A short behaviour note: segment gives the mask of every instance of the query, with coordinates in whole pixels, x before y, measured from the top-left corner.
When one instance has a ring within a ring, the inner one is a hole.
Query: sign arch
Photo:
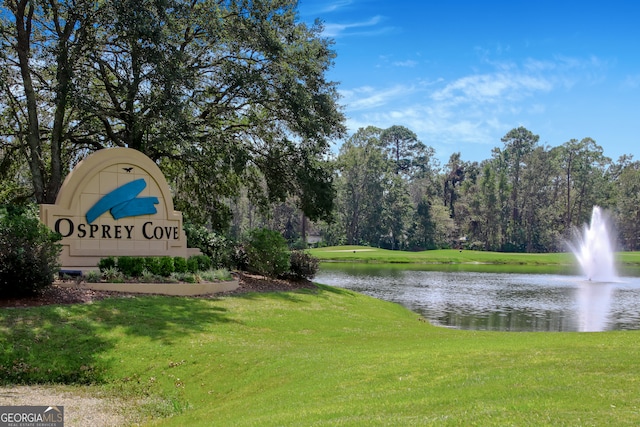
[[[175,211],[171,190],[158,166],[148,157],[139,151],[128,148],[110,148],[97,151],[80,162],[65,179],[54,204],[40,204],[40,218],[50,228],[62,234],[61,264],[64,270],[95,270],[100,259],[109,256],[178,256],[187,257],[189,253],[183,228],[181,212]]]

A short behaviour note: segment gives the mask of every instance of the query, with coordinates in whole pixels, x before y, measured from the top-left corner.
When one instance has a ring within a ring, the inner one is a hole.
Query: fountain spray
[[[607,214],[599,206],[594,206],[593,209],[590,224],[585,224],[581,234],[576,230],[574,241],[569,246],[579,263],[587,279],[591,281],[606,282],[617,281],[617,274],[615,268],[614,248],[615,248],[611,223]]]

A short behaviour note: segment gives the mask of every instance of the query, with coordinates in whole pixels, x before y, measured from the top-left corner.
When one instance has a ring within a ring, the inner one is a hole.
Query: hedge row
[[[138,257],[132,256],[110,257],[101,259],[98,266],[102,273],[110,269],[115,269],[128,277],[138,277],[142,276],[145,270],[152,274],[163,277],[167,277],[174,273],[195,273],[199,271],[205,271],[212,267],[211,259],[205,255],[195,255],[188,258],[164,256],[156,257]]]

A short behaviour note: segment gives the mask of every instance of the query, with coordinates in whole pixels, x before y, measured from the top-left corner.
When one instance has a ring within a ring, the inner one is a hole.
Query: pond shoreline
[[[361,263],[323,263],[315,280],[325,284],[346,289],[398,304],[419,314],[434,325],[472,330],[515,331],[589,332],[640,328],[640,270],[635,269],[634,273],[613,282],[592,282],[572,268],[564,268],[557,266],[471,265],[440,265]]]

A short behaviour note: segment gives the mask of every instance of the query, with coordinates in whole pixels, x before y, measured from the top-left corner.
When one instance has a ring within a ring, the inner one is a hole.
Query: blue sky
[[[539,136],[542,145],[558,146],[571,139],[593,138],[614,161],[622,154],[633,154],[635,160],[640,160],[640,4],[633,0],[588,1],[536,0],[523,1],[403,0],[299,0],[300,19],[306,23],[318,18],[325,23],[324,36],[333,38],[337,59],[327,78],[338,82],[350,133],[369,124],[383,128],[401,124],[416,132],[420,140],[435,149],[437,158],[444,165],[452,153],[461,151],[463,161],[490,159],[492,147],[504,147],[500,139],[512,128],[523,126]]]

